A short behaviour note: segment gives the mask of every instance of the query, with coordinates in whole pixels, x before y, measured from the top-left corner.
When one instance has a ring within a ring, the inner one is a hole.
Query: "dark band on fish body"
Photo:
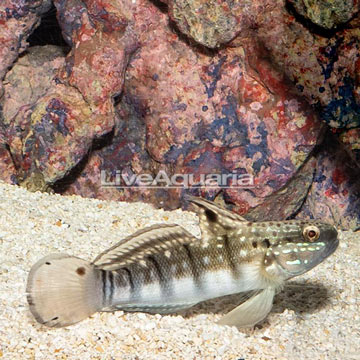
[[[157,261],[156,256],[151,255],[147,255],[146,258],[153,266],[155,268],[159,282],[159,283],[161,290],[162,295],[165,299],[165,297],[170,295],[168,289],[170,288],[169,283],[169,279],[164,273],[162,269],[162,267],[158,260]]]
[[[230,245],[230,240],[228,236],[226,235],[223,236],[224,241],[224,245],[225,253],[228,263],[230,266],[231,273],[236,277],[237,275],[237,269],[232,253]]]
[[[132,275],[131,271],[126,267],[123,267],[122,270],[126,273],[128,277],[128,281],[130,286],[130,292],[132,295],[135,291],[135,286]]]
[[[114,275],[112,271],[106,271],[102,270],[102,276],[101,274],[102,280],[103,302],[103,303],[108,305],[112,303],[114,291]]]
[[[156,271],[156,272],[159,282],[163,282],[164,281],[164,277],[160,266],[158,262],[155,258],[154,256],[150,255],[146,256],[145,259],[151,263]]]
[[[106,304],[106,299],[107,301],[106,296],[106,271],[101,269],[100,272],[101,276],[102,290],[103,300],[103,304]]]
[[[191,250],[188,244],[182,244],[183,249],[184,249],[189,261],[191,271],[194,278],[195,282],[200,289],[201,287],[201,275],[199,267],[197,266]]]
[[[114,275],[112,271],[108,271],[108,273],[110,289],[109,299],[108,300],[109,304],[111,304],[113,300],[115,286],[114,285]]]

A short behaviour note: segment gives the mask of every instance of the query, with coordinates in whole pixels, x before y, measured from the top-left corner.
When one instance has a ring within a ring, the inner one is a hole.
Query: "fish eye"
[[[303,233],[304,238],[309,241],[312,242],[317,241],[315,240],[319,239],[320,234],[320,230],[315,226],[308,226],[304,228]]]

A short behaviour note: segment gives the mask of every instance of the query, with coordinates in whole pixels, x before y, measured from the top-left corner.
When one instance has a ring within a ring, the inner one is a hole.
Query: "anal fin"
[[[253,326],[264,319],[267,316],[271,309],[273,304],[273,300],[275,293],[275,288],[271,287],[265,289],[253,296],[248,300],[241,304],[221,318],[217,323],[221,325],[226,325],[240,327],[249,327]]]

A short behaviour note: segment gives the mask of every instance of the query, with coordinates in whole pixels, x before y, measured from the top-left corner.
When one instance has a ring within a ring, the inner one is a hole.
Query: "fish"
[[[285,281],[312,269],[335,251],[339,243],[337,231],[333,225],[316,220],[295,220],[252,222],[210,201],[188,195],[187,200],[194,206],[199,218],[201,237],[196,237],[178,224],[158,224],[140,230],[122,240],[96,257],[92,262],[66,254],[51,254],[38,261],[31,269],[28,276],[26,291],[30,311],[38,322],[49,327],[63,327],[77,323],[100,311],[122,311],[168,314],[189,308],[200,302],[232,294],[241,294],[242,302],[217,322],[222,325],[241,327],[251,327],[265,319],[272,307],[275,294],[282,289]]]

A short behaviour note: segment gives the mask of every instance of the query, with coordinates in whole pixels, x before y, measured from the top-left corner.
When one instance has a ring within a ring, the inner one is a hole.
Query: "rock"
[[[340,134],[340,141],[344,144],[346,149],[347,149],[348,153],[355,163],[357,163],[357,164],[360,169],[360,128],[356,128],[356,129],[347,130]]]
[[[18,57],[27,47],[26,39],[39,24],[40,15],[44,13],[50,8],[51,0],[22,1],[6,0],[2,0],[0,4],[0,100],[4,93],[3,83],[2,81],[9,68],[11,67]],[[16,171],[12,156],[9,148],[8,139],[0,110],[0,179],[10,183],[16,183]]]
[[[330,126],[334,128],[351,128],[360,126],[360,100],[359,73],[360,69],[359,50],[360,29],[357,27],[341,30],[332,35],[312,32],[295,17],[280,5],[281,1],[278,1],[278,5],[274,11],[259,18],[259,23],[258,39],[268,51],[273,60],[291,80],[299,91],[308,101],[319,109],[321,118]]]
[[[314,157],[314,149],[321,141],[325,122],[336,130],[356,159],[358,139],[357,130],[360,124],[358,39],[360,35],[356,16],[349,23],[325,37],[287,9],[282,0],[233,2],[229,1],[167,0],[165,5],[147,0],[125,1],[112,3],[99,1],[55,0],[63,35],[72,50],[65,55],[55,47],[35,48],[18,60],[6,76],[4,97],[0,100],[3,110],[0,143],[1,176],[8,182],[16,181],[31,190],[54,191],[105,199],[150,202],[166,208],[175,208],[181,205],[184,193],[188,192],[234,205],[234,210],[256,220],[268,218],[277,219],[294,216],[323,216],[330,220],[329,213],[319,212],[308,199],[328,202],[325,187],[333,185],[318,181],[312,184],[313,166],[323,174],[332,173],[339,156],[324,150]],[[190,190],[180,185],[173,188],[159,187],[155,189],[140,186],[141,175],[154,178],[160,173],[178,180],[191,173],[195,182],[203,181],[203,175],[218,174],[241,176],[248,175],[254,181],[245,187],[234,187],[235,177],[224,184],[207,187],[204,183]],[[357,223],[352,197],[346,196],[328,204],[330,208],[340,206],[347,209],[341,212],[343,226],[355,227]],[[344,191],[353,194],[351,179],[346,178]],[[135,183],[133,187],[125,186],[124,179]]]
[[[116,172],[130,176],[146,172],[154,177],[163,169],[170,177],[175,174],[194,174],[195,180],[199,180],[201,174],[249,174],[254,176],[255,186],[248,190],[216,187],[212,189],[201,188],[198,194],[213,198],[222,190],[224,199],[235,202],[238,212],[246,212],[249,208],[257,205],[288,182],[302,165],[316,144],[321,132],[321,124],[307,105],[291,92],[291,88],[284,78],[264,59],[252,61],[257,51],[256,47],[225,48],[210,57],[189,46],[170,31],[167,15],[147,1],[138,1],[131,12],[136,20],[134,28],[142,45],[130,62],[125,77],[124,94],[118,106],[119,121],[116,125],[111,144],[94,152],[74,184],[67,186],[66,193],[79,193],[86,196],[127,200],[144,200],[170,208],[178,207],[184,189],[121,189],[101,188],[100,171],[104,170],[114,178]]]
[[[3,130],[2,130],[0,126],[0,180],[12,184],[16,183],[16,170],[12,159],[11,156]]]
[[[311,218],[320,219],[334,224],[342,229],[359,229],[360,225],[360,184],[359,180],[360,174],[360,168],[356,166],[343,147],[334,136],[328,136],[327,139],[316,156],[317,163],[315,177],[307,198],[298,216],[300,218]]]
[[[31,103],[21,107],[14,118],[5,119],[5,123],[8,127],[7,131],[8,141],[15,164],[19,169],[18,174],[19,182],[29,188],[36,190],[27,178],[33,178],[32,173],[38,174],[36,178],[39,189],[46,188],[68,173],[87,153],[92,143],[93,139],[111,131],[115,122],[115,115],[112,98],[121,92],[123,83],[124,73],[129,56],[136,48],[136,42],[131,32],[126,31],[126,20],[116,7],[109,6],[107,19],[101,19],[101,8],[95,7],[96,3],[89,3],[89,12],[83,11],[81,17],[82,23],[72,35],[74,46],[56,75],[54,74],[43,96],[37,97],[34,93]],[[16,86],[23,86],[20,81]],[[12,107],[10,102],[8,108]]]
[[[52,81],[57,71],[64,63],[64,54],[63,49],[52,46],[30,48],[27,54],[19,59],[7,74],[4,80],[4,95],[0,102],[2,106],[3,125],[5,140],[8,147],[8,152],[12,154],[11,163],[13,163],[13,170],[10,174],[3,171],[3,175],[8,176],[4,180],[9,182],[10,177],[14,181],[18,182],[22,172],[21,163],[23,161],[22,152],[23,141],[22,139],[23,133],[29,130],[32,106],[51,89]],[[27,182],[27,187],[37,190],[44,189],[50,190],[44,182],[43,175],[38,171],[36,176],[31,176]],[[15,165],[19,166],[19,171],[15,171]]]
[[[22,106],[34,104],[39,98],[47,93],[51,87],[51,81],[55,76],[58,69],[64,65],[65,53],[62,48],[55,46],[47,45],[49,46],[35,46],[28,49],[27,53],[18,60],[7,74],[4,80],[5,84],[5,92],[1,101],[3,112],[3,123],[7,131],[10,126],[17,126],[12,122]]]
[[[280,221],[295,216],[300,210],[308,194],[313,181],[316,168],[316,160],[312,156],[298,171],[298,172],[285,186],[274,193],[267,198],[265,198],[263,202],[254,208],[251,209],[244,215],[247,220],[254,221]]]
[[[26,39],[37,26],[39,25],[40,15],[44,13],[51,7],[51,0],[20,1],[12,0],[2,0],[0,6],[0,98],[3,94],[2,80],[8,70],[17,58],[19,54],[23,52],[27,47]]]
[[[233,39],[242,31],[247,30],[249,20],[249,16],[252,12],[252,1],[245,1],[237,2],[226,0],[221,1],[213,0],[168,0],[169,14],[171,18],[176,24],[180,31],[204,46],[211,48],[215,48],[219,47],[223,44],[229,42]]]
[[[190,0],[167,0],[169,14],[181,32],[200,44],[210,48],[216,48],[226,44],[233,46],[244,45],[244,39],[252,38],[254,42],[259,41],[269,52],[274,61],[295,84],[301,94],[305,96],[310,104],[320,106],[322,110],[321,117],[331,126],[337,128],[351,128],[360,126],[359,75],[358,55],[359,51],[359,25],[356,21],[360,8],[360,4],[351,0],[345,1],[315,1],[295,0],[289,1],[290,5],[287,9],[282,0],[267,2],[248,1],[242,2]],[[332,28],[339,24],[352,20],[348,28],[329,34],[309,28],[309,23],[295,15],[307,16],[317,25]],[[260,47],[256,56],[261,57],[265,51]]]
[[[327,29],[331,29],[349,21],[359,12],[360,8],[358,1],[354,0],[288,0],[290,4],[292,4],[298,13],[308,19],[314,24]]]

